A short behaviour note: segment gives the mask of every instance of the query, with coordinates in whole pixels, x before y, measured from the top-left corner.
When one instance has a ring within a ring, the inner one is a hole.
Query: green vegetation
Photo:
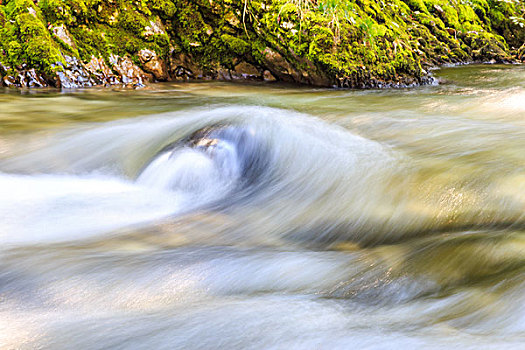
[[[52,38],[45,25],[44,16],[40,10],[32,1],[26,0],[16,0],[14,1],[7,1],[5,5],[0,7],[0,15],[2,26],[0,33],[0,58],[3,64],[7,64],[11,66],[11,70],[24,64],[36,68],[44,74],[51,74],[54,69],[60,69],[52,67],[58,62],[63,62],[63,58],[58,43]]]
[[[138,51],[145,49],[152,50],[168,65],[176,55],[186,55],[192,66],[212,78],[219,69],[233,69],[236,64],[244,61],[262,70],[268,69],[280,79],[312,84],[366,87],[397,83],[411,84],[423,82],[426,67],[440,64],[474,61],[511,61],[523,53],[522,46],[525,41],[525,6],[522,0],[249,0],[242,1],[222,0],[212,2],[205,0],[114,0],[110,1],[92,0],[5,0],[0,2],[0,63],[11,68],[4,74],[15,74],[26,67],[34,68],[50,81],[67,63],[64,55],[76,57],[87,63],[93,56],[103,58],[108,65],[110,55],[129,56],[138,66],[143,64],[138,57]]]

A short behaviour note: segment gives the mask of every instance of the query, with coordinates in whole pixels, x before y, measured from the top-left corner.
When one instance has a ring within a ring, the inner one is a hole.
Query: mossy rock
[[[247,42],[241,39],[228,34],[224,34],[222,35],[221,36],[221,40],[227,45],[230,50],[236,54],[241,56],[244,55],[250,51],[251,47]]]
[[[57,62],[64,63],[64,55],[74,56],[86,62],[93,56],[108,59],[112,55],[128,57],[138,64],[137,53],[142,50],[151,50],[157,53],[160,59],[168,61],[176,53],[192,57],[191,68],[204,72],[198,76],[216,77],[219,70],[232,69],[240,62],[255,64],[263,70],[271,68],[265,65],[264,53],[267,48],[282,55],[282,64],[291,67],[274,67],[275,70],[287,70],[294,73],[280,76],[296,82],[354,87],[386,86],[424,81],[424,70],[428,65],[479,60],[511,61],[511,52],[523,58],[525,31],[520,25],[523,18],[523,3],[508,3],[497,0],[475,0],[460,3],[450,0],[392,0],[387,4],[378,0],[318,0],[314,2],[297,2],[288,0],[244,1],[220,0],[153,0],[149,1],[123,0],[41,0],[36,3],[29,0],[7,0],[0,3],[0,60],[15,69],[24,65],[34,68],[42,74],[51,75],[62,68]],[[76,47],[65,44],[50,33],[50,28],[65,25]],[[162,22],[163,31],[145,34],[145,28],[152,21]],[[279,71],[271,72],[279,78]]]

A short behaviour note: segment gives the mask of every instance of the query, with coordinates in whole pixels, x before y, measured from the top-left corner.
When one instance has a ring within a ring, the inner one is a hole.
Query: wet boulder
[[[257,80],[261,79],[261,75],[259,71],[256,67],[249,63],[245,62],[241,62],[235,66],[235,70],[231,71],[231,75],[232,79],[239,80]]]
[[[113,69],[121,78],[122,84],[127,85],[142,86],[148,81],[152,80],[153,76],[145,72],[139,67],[133,63],[129,57],[121,57],[113,54],[109,56],[109,61]]]
[[[165,61],[160,58],[155,51],[147,49],[143,49],[138,52],[138,56],[140,60],[145,71],[151,73],[157,80],[161,81],[165,81],[169,78],[167,65],[166,65]]]

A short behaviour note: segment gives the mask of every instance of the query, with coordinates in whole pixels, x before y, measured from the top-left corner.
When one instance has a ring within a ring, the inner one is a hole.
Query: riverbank
[[[430,83],[429,68],[444,64],[474,62],[511,63],[525,59],[524,4],[520,1],[478,0],[467,3],[445,0],[360,0],[356,1],[328,0],[205,1],[169,0],[138,1],[120,0],[107,1],[91,0],[9,0],[0,2],[0,85],[16,87],[82,87],[100,85],[118,85],[139,86],[156,81],[199,80],[245,80],[280,81],[327,87],[372,88],[413,86]]]

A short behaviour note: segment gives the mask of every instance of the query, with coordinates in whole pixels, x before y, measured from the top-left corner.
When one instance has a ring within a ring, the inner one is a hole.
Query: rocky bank
[[[525,60],[525,6],[522,0],[209,0],[108,0],[0,0],[0,85],[19,87],[56,87],[69,88],[99,85],[114,85],[141,86],[152,81],[189,80],[199,79],[281,81],[321,86],[358,88],[412,86],[429,82],[428,69],[439,64],[470,62],[516,62]]]

